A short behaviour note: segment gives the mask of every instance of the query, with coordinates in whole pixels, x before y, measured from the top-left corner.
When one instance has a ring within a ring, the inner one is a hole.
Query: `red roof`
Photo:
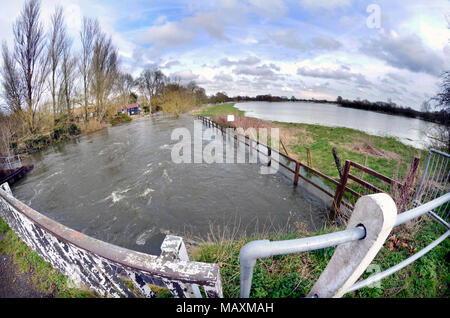
[[[135,104],[131,104],[120,106],[119,105],[118,110],[123,110],[137,107],[140,105],[137,103],[133,103]]]

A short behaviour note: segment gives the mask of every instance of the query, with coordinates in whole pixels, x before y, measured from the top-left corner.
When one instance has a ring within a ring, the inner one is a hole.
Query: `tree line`
[[[111,37],[103,31],[97,19],[84,17],[77,38],[71,38],[68,33],[62,6],[57,6],[52,14],[49,27],[46,31],[40,18],[40,0],[28,0],[24,5],[19,16],[13,24],[13,44],[11,48],[3,40],[1,51],[1,96],[3,100],[0,109],[0,154],[11,154],[11,146],[20,150],[39,147],[61,138],[102,127],[107,120],[116,116],[118,106],[139,102],[147,112],[161,110],[168,113],[179,114],[207,101],[205,90],[194,83],[182,84],[181,79],[166,77],[157,66],[146,67],[137,78],[121,70],[118,50],[114,45]]]

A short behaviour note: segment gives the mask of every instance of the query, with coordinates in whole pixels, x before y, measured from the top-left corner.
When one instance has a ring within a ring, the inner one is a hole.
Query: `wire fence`
[[[0,157],[0,170],[12,170],[18,168],[19,168],[22,166],[22,162],[20,156],[18,155],[14,155],[16,156]]]
[[[432,148],[428,154],[427,160],[421,180],[416,192],[413,203],[413,206],[417,206],[431,201],[449,192],[450,192],[450,155]],[[449,202],[446,204],[437,208],[429,213],[433,216],[442,219],[448,222],[450,209]]]

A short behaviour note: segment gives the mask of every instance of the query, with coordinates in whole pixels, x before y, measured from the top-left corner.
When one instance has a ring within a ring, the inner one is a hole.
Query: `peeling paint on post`
[[[164,240],[161,246],[161,257],[163,257],[170,261],[176,259],[184,260],[189,262],[189,257],[184,243],[182,238],[178,236],[167,235]],[[175,296],[186,298],[201,298],[201,294],[199,289],[197,285],[193,284],[181,284],[179,283],[174,285],[170,281],[165,279],[164,281],[166,285],[172,293]]]
[[[0,188],[0,215],[28,246],[35,251],[54,267],[80,287],[84,286],[99,296],[112,297],[156,297],[148,284],[168,287],[175,297],[201,297],[200,291],[195,291],[194,286],[204,286],[207,297],[222,297],[222,289],[218,264],[212,264],[189,261],[182,238],[169,236],[166,245],[162,247],[163,252],[161,256],[155,256],[130,250],[98,240],[71,229],[39,213],[20,201],[14,198],[8,184],[4,183]],[[131,291],[123,281],[122,277],[131,281],[135,288]],[[169,257],[171,246],[178,256]]]

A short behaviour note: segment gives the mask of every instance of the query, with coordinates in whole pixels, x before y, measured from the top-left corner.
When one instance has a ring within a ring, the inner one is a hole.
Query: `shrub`
[[[122,114],[116,116],[110,119],[110,124],[115,125],[123,123],[131,122],[132,118],[126,114],[122,113]]]

